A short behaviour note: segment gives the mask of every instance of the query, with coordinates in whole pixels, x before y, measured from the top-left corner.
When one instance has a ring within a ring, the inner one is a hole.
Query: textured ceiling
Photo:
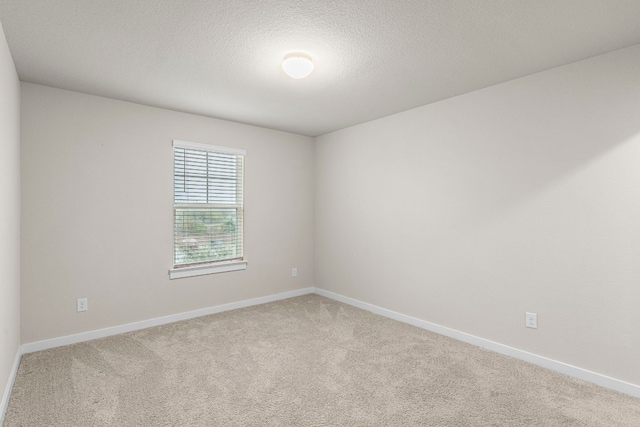
[[[314,136],[610,51],[640,43],[640,0],[320,0],[316,1],[288,0],[0,0],[0,18],[21,80],[76,91]],[[298,50],[312,55],[317,67],[309,78],[298,81],[285,76],[280,67],[283,55]]]

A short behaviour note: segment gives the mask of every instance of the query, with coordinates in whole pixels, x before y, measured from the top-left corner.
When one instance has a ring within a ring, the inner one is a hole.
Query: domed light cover
[[[304,78],[311,74],[314,69],[314,65],[310,56],[303,53],[292,53],[287,55],[286,55],[282,64],[282,68],[287,75],[293,78],[298,79]]]

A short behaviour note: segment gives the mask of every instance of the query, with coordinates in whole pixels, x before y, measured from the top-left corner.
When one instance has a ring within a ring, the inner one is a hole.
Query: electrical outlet
[[[297,277],[298,272],[296,267],[295,267],[291,269],[291,276],[293,277]]]
[[[535,313],[526,312],[526,319],[525,323],[526,327],[531,328],[537,329],[537,314]]]
[[[77,312],[87,311],[88,309],[88,298],[81,298],[77,299]]]

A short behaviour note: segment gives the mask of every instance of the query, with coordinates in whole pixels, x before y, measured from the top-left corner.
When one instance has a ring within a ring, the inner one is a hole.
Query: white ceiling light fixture
[[[311,57],[309,55],[302,53],[292,53],[285,56],[282,65],[284,72],[289,76],[296,79],[301,79],[310,75],[314,69],[314,64]]]

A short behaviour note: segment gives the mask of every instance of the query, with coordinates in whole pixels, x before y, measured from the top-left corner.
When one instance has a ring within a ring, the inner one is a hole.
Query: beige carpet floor
[[[640,400],[460,342],[315,295],[309,295],[25,355],[22,359],[3,426],[342,426],[640,426]]]

